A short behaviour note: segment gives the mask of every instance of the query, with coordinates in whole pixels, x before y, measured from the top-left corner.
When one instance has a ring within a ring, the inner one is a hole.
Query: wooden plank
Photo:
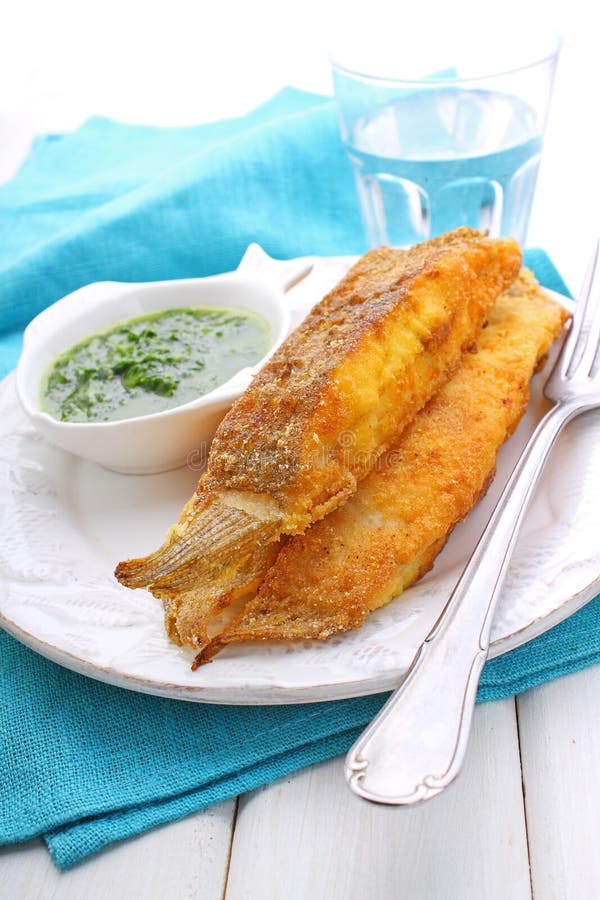
[[[331,900],[405,898],[476,898],[480,900],[524,900],[531,897],[514,700],[478,706],[465,768],[459,779],[444,794],[419,807],[404,809],[371,805],[353,796],[344,783],[341,758],[312,768],[246,796],[240,800],[226,894],[227,900],[304,900],[308,897]]]
[[[600,666],[589,669],[554,681],[525,693],[518,700],[518,711],[533,889],[535,900],[596,900],[600,895],[600,855],[595,848],[600,832],[600,718],[598,714],[598,699],[600,695]]]
[[[22,900],[73,900],[109,898],[113,900],[132,900],[137,897],[146,900],[163,900],[170,897],[197,898],[204,900],[221,900],[226,877],[234,816],[235,802],[231,801],[107,848],[69,871],[61,872],[55,867],[44,844],[40,839],[0,850],[0,896]]]

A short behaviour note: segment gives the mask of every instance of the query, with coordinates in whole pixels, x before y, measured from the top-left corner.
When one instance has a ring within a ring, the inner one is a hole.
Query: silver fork
[[[480,674],[488,653],[493,615],[524,514],[553,445],[565,424],[580,413],[600,406],[600,297],[594,306],[592,299],[600,245],[596,246],[567,337],[544,388],[545,395],[555,403],[541,420],[525,448],[476,547],[438,621],[420,647],[403,682],[347,754],[344,774],[352,791],[366,799],[385,804],[408,805],[430,798],[441,792],[459,773],[465,754]]]

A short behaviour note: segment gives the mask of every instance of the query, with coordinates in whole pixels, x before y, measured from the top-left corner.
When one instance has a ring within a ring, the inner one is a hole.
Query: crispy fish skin
[[[529,399],[529,382],[540,359],[544,357],[569,314],[541,291],[531,273],[524,270],[515,284],[497,300],[478,342],[476,353],[465,355],[456,374],[425,407],[346,504],[310,528],[305,534],[288,539],[268,573],[256,597],[247,602],[242,615],[201,651],[197,663],[208,661],[223,645],[250,640],[324,638],[360,626],[369,612],[389,602],[428,570],[455,525],[468,513],[494,475],[497,450],[516,428]]]
[[[494,241],[471,229],[461,229],[405,251],[381,248],[368,252],[315,308],[261,372],[224,419],[214,438],[202,490],[247,492],[272,497],[285,520],[284,533],[298,533],[350,496],[381,452],[388,447],[454,368],[464,347],[473,342],[494,299],[517,278],[521,257],[518,245],[510,239]],[[352,443],[342,438],[351,435]]]
[[[176,641],[201,647],[208,639],[208,623],[242,591],[244,579],[253,584],[259,575],[254,557],[282,535],[300,533],[346,500],[392,442],[454,370],[463,351],[473,344],[494,299],[516,279],[521,259],[520,247],[511,239],[492,240],[472,229],[460,229],[404,252],[384,247],[367,253],[317,306],[267,363],[221,423],[212,444],[206,472],[161,549],[143,559],[121,562],[115,576],[128,587],[145,587],[165,602],[168,632]]]

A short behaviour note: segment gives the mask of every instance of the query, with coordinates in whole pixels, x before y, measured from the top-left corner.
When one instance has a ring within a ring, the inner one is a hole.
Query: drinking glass
[[[407,246],[463,225],[525,241],[541,156],[543,137],[560,43],[556,34],[518,24],[504,35],[502,25],[486,17],[479,30],[476,22],[464,27],[452,20],[420,37],[414,25],[387,28],[381,21],[373,31],[362,22],[360,29],[332,49],[331,58],[335,93],[339,109],[341,135],[353,169],[368,245]]]

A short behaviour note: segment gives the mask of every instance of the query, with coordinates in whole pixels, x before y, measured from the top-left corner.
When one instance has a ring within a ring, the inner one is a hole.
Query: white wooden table
[[[355,798],[344,785],[340,758],[311,768],[233,801],[109,848],[67,873],[57,872],[40,840],[0,851],[0,896],[19,900],[157,898],[336,900],[407,898],[411,900],[598,900],[600,893],[600,731],[600,666],[536,688],[514,699],[478,706],[464,773],[446,793],[418,809],[376,808]],[[317,0],[295,5],[263,0],[207,12],[181,0],[170,0],[167,10],[112,1],[97,5],[24,0],[4,17],[0,38],[0,182],[16,169],[34,132],[72,127],[93,112],[127,120],[179,125],[243,112],[288,83],[315,90],[329,91],[324,32],[318,26],[325,11]],[[583,0],[544,4],[545,13],[566,36],[528,243],[546,247],[571,287],[577,289],[593,239],[600,233],[598,178],[596,33]],[[523,3],[503,3],[502,14],[517,17]]]
[[[67,873],[57,872],[40,840],[0,852],[0,895],[21,900],[82,900],[179,897],[206,900],[307,900],[393,900],[530,900],[596,900],[600,895],[600,859],[596,846],[600,832],[600,729],[597,710],[600,693],[600,666],[540,687],[517,698],[478,706],[465,769],[458,780],[432,803],[413,809],[384,808],[363,803],[346,789],[339,759],[304,770],[297,775],[106,850]]]

